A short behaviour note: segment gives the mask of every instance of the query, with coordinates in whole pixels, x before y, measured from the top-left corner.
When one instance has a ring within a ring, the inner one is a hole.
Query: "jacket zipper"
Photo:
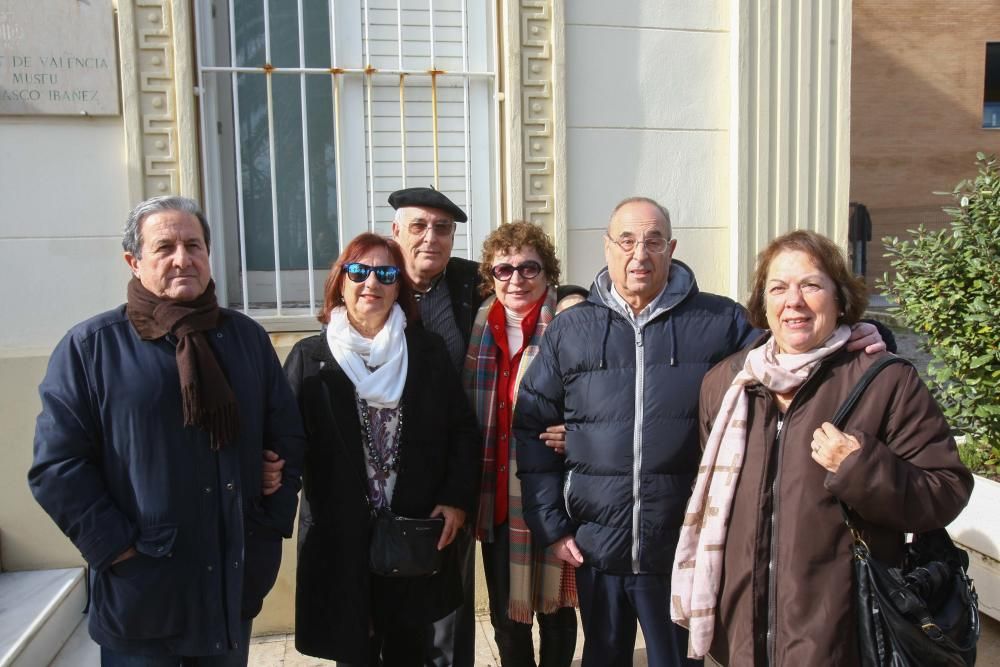
[[[639,552],[641,499],[640,494],[640,475],[642,460],[642,440],[644,388],[644,361],[643,332],[638,326],[634,325],[635,331],[636,366],[635,379],[635,396],[633,446],[633,488],[632,529],[633,533],[632,550],[632,567],[634,575],[640,573],[640,556]]]
[[[564,504],[567,515],[572,522],[574,519],[570,510],[569,501],[569,496],[572,474],[572,469],[567,472],[566,480],[563,487],[563,492]]]
[[[774,571],[775,567],[775,548],[776,541],[775,536],[778,499],[778,480],[781,471],[780,462],[783,440],[781,432],[784,420],[779,414],[777,430],[775,437],[776,454],[778,458],[775,476],[771,486],[772,498],[772,509],[770,519],[771,528],[768,570],[768,622],[766,636],[766,645],[768,661],[768,665],[774,665],[774,647],[776,591]]]
[[[811,374],[798,388],[783,417],[779,416],[779,426],[775,438],[777,444],[775,476],[772,482],[772,492],[771,529],[768,570],[768,624],[766,636],[766,646],[768,665],[772,666],[776,664],[774,652],[775,648],[776,620],[776,587],[774,574],[776,569],[777,517],[779,502],[778,495],[779,483],[782,469],[781,464],[784,448],[785,433],[781,426],[787,423],[805,389],[818,375],[821,370],[826,365],[825,360],[814,368]],[[768,390],[767,395],[774,406],[774,396]]]

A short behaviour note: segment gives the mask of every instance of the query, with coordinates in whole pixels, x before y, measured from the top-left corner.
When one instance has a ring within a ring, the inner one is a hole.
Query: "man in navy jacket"
[[[251,622],[276,577],[281,555],[281,539],[292,535],[304,442],[298,409],[265,331],[247,316],[217,306],[209,265],[210,228],[195,201],[170,195],[145,201],[131,211],[123,240],[125,259],[134,276],[128,287],[128,303],[74,326],[53,351],[40,391],[42,411],[37,420],[33,463],[27,479],[37,500],[75,544],[91,568],[90,634],[102,648],[102,665],[177,665],[182,658],[199,657],[203,665],[246,665]],[[261,496],[261,462],[264,449],[276,451],[286,461],[280,486],[272,495]]]

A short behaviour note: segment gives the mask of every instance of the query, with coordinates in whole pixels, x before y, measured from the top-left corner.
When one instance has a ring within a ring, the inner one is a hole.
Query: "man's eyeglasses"
[[[617,245],[625,252],[632,252],[638,244],[644,245],[646,251],[650,253],[659,254],[665,253],[669,245],[669,239],[659,236],[648,238],[640,241],[631,236],[624,236],[617,239],[612,239],[608,234],[607,238]]]
[[[369,275],[374,272],[377,280],[384,285],[391,285],[397,282],[401,270],[395,266],[370,266],[362,263],[352,262],[343,266],[342,270],[347,273],[347,276],[352,282],[359,283],[366,281]]]
[[[537,262],[530,260],[522,263],[516,266],[506,263],[499,264],[493,267],[490,272],[494,278],[505,282],[511,279],[515,271],[520,275],[522,279],[532,279],[538,276],[542,270],[542,266]]]
[[[452,221],[440,221],[429,224],[424,221],[412,221],[407,224],[407,229],[410,235],[421,237],[430,229],[433,235],[439,237],[443,237],[451,235],[455,229],[456,223]]]

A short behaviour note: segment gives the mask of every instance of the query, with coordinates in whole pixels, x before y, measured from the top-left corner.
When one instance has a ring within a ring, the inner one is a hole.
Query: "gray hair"
[[[142,238],[142,223],[147,216],[162,211],[180,211],[196,217],[201,225],[206,245],[206,249],[210,249],[210,230],[206,217],[196,201],[186,197],[171,195],[152,197],[135,206],[129,214],[123,232],[122,246],[125,251],[141,260]]]
[[[633,196],[624,199],[617,204],[613,210],[609,219],[613,219],[619,210],[626,205],[634,203],[643,203],[651,205],[658,209],[665,221],[668,239],[672,237],[672,228],[670,215],[668,210],[661,204],[653,199],[642,196]]]

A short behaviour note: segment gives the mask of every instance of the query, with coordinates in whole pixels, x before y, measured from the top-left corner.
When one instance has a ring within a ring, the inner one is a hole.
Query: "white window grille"
[[[262,319],[316,315],[328,269],[346,242],[365,230],[389,236],[393,212],[385,198],[402,186],[434,185],[467,211],[471,223],[458,226],[454,254],[471,258],[495,221],[499,184],[495,59],[497,41],[495,3],[484,0],[216,0],[196,3],[196,30],[205,208],[213,230],[213,269],[220,301]]]

